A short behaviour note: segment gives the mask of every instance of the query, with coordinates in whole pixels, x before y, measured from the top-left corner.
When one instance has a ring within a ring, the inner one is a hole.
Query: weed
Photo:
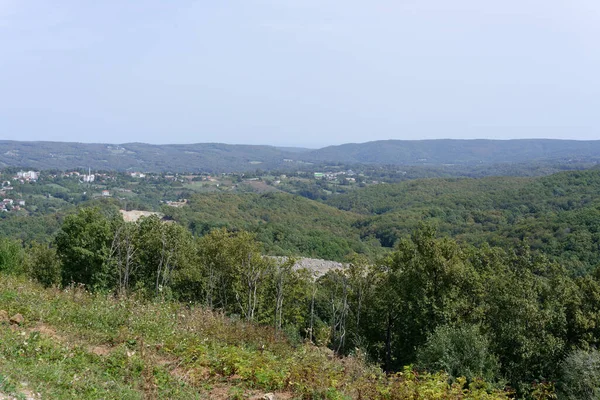
[[[281,335],[275,336],[272,328],[263,327],[228,318],[221,313],[168,301],[147,302],[134,298],[119,298],[85,291],[83,287],[70,287],[65,290],[47,289],[18,277],[0,275],[0,308],[12,313],[21,312],[25,317],[25,325],[15,330],[0,327],[0,391],[15,396],[19,391],[13,379],[26,380],[31,388],[46,398],[112,399],[205,398],[225,384],[225,397],[244,398],[254,391],[287,391],[297,398],[342,400],[349,399],[451,399],[455,398],[488,400],[508,398],[501,392],[488,391],[482,386],[469,388],[459,377],[453,385],[448,384],[448,376],[441,374],[418,374],[409,368],[397,375],[386,377],[379,369],[366,363],[361,353],[341,360],[333,357],[330,350],[309,344],[293,344]]]

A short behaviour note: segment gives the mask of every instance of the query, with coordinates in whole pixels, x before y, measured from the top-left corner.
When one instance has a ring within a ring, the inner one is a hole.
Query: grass
[[[88,293],[82,287],[71,287],[64,290],[43,288],[22,278],[0,275],[0,308],[12,315],[19,312],[26,318],[22,327],[0,325],[0,392],[24,398],[24,393],[40,393],[41,398],[64,399],[136,399],[253,398],[260,398],[265,392],[275,392],[279,398],[318,399],[403,399],[407,398],[432,399],[506,399],[504,393],[488,393],[485,387],[466,389],[463,381],[449,386],[445,375],[417,374],[410,369],[388,378],[377,368],[366,364],[361,357],[336,358],[331,351],[308,344],[293,344],[284,338],[275,336],[272,329],[245,323],[199,307],[171,302],[149,302],[134,298],[116,299],[112,296]]]

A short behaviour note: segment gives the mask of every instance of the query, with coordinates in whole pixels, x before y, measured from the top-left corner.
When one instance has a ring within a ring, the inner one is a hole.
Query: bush
[[[61,265],[55,250],[45,245],[39,244],[33,244],[30,250],[30,256],[27,269],[28,275],[39,282],[45,287],[49,287],[59,285],[61,281]]]
[[[20,242],[6,238],[0,238],[0,272],[11,273],[18,273],[22,272],[25,258],[25,253]]]
[[[489,346],[487,338],[480,333],[477,326],[439,326],[430,336],[424,346],[417,353],[417,366],[433,372],[445,371],[453,381],[459,377],[465,377],[470,382],[480,378],[490,382],[498,380],[499,365],[495,356],[489,352]]]
[[[600,352],[594,349],[590,351],[577,350],[570,353],[563,362],[561,366],[561,376],[559,388],[559,399],[578,400],[596,399],[600,398]]]

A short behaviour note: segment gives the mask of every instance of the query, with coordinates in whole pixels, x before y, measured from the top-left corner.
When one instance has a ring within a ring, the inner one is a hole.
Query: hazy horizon
[[[496,4],[471,0],[372,1],[260,0],[235,1],[228,4],[184,0],[174,3],[155,0],[123,2],[112,0],[100,2],[21,0],[0,0],[0,139],[120,144],[130,142],[157,144],[220,143],[313,148],[378,140],[460,139],[561,139],[594,140],[600,137],[600,42],[600,3],[589,0],[524,2],[509,0]]]
[[[42,140],[24,140],[0,139],[0,142],[5,141],[10,141],[31,143],[38,142],[67,143],[95,144],[104,145],[125,145],[138,143],[156,146],[183,145],[212,144],[251,146],[265,146],[281,148],[316,150],[327,147],[346,145],[366,144],[371,142],[392,141],[445,141],[449,140],[456,141],[532,141],[536,140],[563,141],[592,142],[598,142],[600,139],[571,139],[549,138],[529,138],[507,139],[499,139],[477,138],[468,139],[452,138],[439,138],[435,139],[379,139],[371,141],[355,142],[350,142],[321,146],[308,146],[280,145],[265,143],[249,143],[211,142],[181,142],[161,143],[139,142],[141,141],[129,142],[106,142],[72,141]]]

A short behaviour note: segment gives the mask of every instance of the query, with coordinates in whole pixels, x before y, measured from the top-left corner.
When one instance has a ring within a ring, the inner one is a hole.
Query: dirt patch
[[[297,259],[293,269],[306,269],[313,272],[317,278],[325,274],[331,270],[342,270],[347,267],[342,263],[334,261],[319,259],[307,258],[303,257]],[[286,261],[288,257],[278,257],[276,256],[272,258],[282,261]]]
[[[128,211],[124,210],[120,210],[121,215],[122,214],[124,221],[129,222],[134,222],[138,220],[139,218],[143,217],[147,217],[152,215],[156,215],[160,217],[164,216],[160,213],[147,211],[134,210]]]
[[[223,400],[230,399],[231,397],[231,387],[222,385],[224,386],[219,385],[212,388],[209,393],[209,397],[210,399],[219,400]]]
[[[269,185],[264,182],[258,181],[244,181],[244,184],[248,185],[250,187],[256,192],[260,194],[264,193],[277,192],[281,192],[281,190]]]
[[[112,349],[110,347],[106,346],[98,345],[99,346],[94,346],[88,347],[88,351],[93,354],[100,356],[107,356],[111,353]]]
[[[277,400],[289,400],[294,398],[293,394],[285,392],[268,392],[272,394],[274,399]],[[258,394],[251,394],[249,398],[249,400],[263,400],[267,397],[265,397],[266,393],[262,393]]]
[[[38,332],[42,335],[49,338],[61,343],[65,343],[67,339],[63,336],[57,333],[55,329],[52,327],[43,323],[41,323],[32,328],[28,331],[32,332],[36,331]]]
[[[34,393],[28,389],[20,389],[18,392],[18,397],[13,396],[0,392],[0,400],[18,400],[22,399],[27,400],[40,400],[41,396],[38,394]]]
[[[28,333],[39,332],[43,336],[49,338],[58,343],[63,344],[77,344],[77,340],[72,340],[58,333],[55,328],[51,326],[44,323],[39,323],[33,327],[26,330]],[[113,348],[105,345],[91,345],[89,346],[85,346],[86,351],[93,354],[100,356],[108,356],[112,352]]]

